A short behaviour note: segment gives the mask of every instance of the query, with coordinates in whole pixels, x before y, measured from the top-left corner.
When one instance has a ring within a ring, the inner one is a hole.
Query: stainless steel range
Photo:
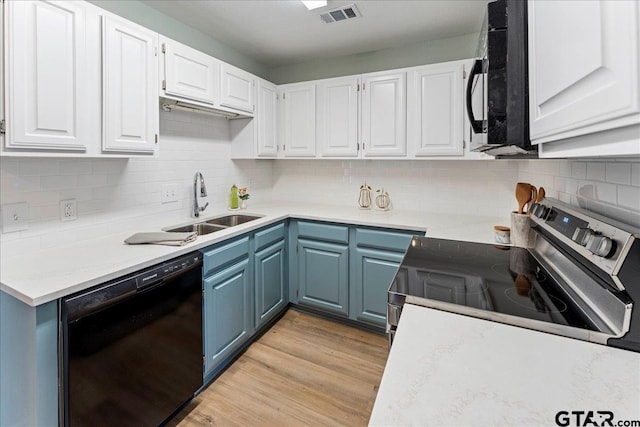
[[[531,208],[533,243],[530,249],[420,237],[414,237],[389,290],[387,317],[387,331],[392,342],[404,302],[410,303],[560,335],[640,352],[640,230],[604,217],[565,204],[555,199],[546,199]]]

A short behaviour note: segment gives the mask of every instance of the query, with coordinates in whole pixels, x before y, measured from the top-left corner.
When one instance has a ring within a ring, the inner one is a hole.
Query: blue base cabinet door
[[[348,316],[348,277],[349,265],[348,254],[349,250],[347,245],[343,245],[303,239],[298,239],[298,304],[306,305],[344,316]]]
[[[386,326],[386,311],[388,290],[403,257],[402,253],[366,248],[356,248],[353,263],[351,290],[351,317],[355,320],[364,321],[375,325]]]
[[[250,303],[250,265],[248,259],[244,259],[204,279],[205,297],[205,375],[214,370],[218,364],[222,362],[241,346],[252,334]]]
[[[285,291],[286,277],[285,265],[285,241],[282,240],[277,243],[260,251],[255,254],[255,328],[257,329],[280,312],[280,310],[287,304]]]

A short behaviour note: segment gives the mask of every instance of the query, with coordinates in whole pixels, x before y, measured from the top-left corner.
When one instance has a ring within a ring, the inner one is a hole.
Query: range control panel
[[[539,203],[534,204],[531,209],[531,218],[533,222],[555,236],[599,268],[611,276],[616,276],[623,261],[634,239],[640,237],[640,230],[633,227],[563,203],[557,200],[548,198]]]

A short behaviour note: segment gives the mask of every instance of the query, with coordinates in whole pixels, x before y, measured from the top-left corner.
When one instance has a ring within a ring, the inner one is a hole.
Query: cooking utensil
[[[537,197],[536,202],[540,203],[545,197],[545,191],[544,187],[541,186],[538,191],[538,193]]]
[[[532,191],[531,188],[531,184],[527,183],[517,182],[515,189],[515,195],[518,205],[518,209],[517,214],[523,214],[524,205],[530,200]]]
[[[538,192],[536,187],[535,186],[531,186],[531,195],[529,200],[527,201],[525,211],[526,214],[530,215],[530,209],[533,203],[536,201]]]

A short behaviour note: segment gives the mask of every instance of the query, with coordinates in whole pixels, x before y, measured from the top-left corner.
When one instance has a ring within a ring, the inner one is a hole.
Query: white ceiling
[[[310,12],[299,0],[143,0],[144,3],[204,33],[267,66],[274,67],[318,59],[355,54],[402,46],[407,44],[452,37],[479,32],[486,5],[489,0],[363,0],[349,1],[329,0],[328,6]],[[324,24],[318,14],[337,7],[355,3],[363,18]]]

